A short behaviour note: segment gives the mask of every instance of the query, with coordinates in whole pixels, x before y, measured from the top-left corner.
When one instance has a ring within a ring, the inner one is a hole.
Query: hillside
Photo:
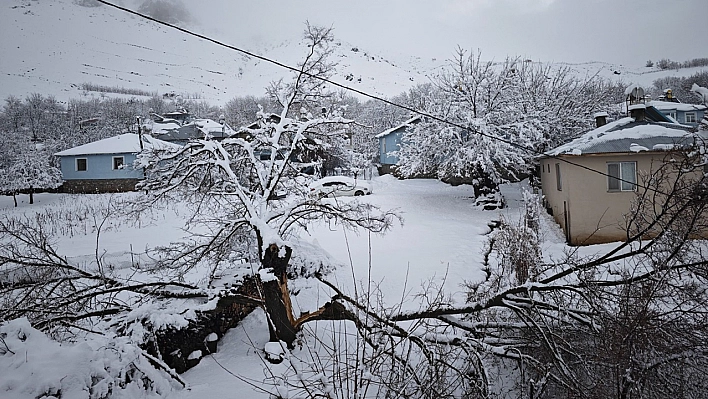
[[[174,93],[221,104],[238,95],[263,95],[268,82],[289,76],[288,72],[274,65],[130,15],[106,6],[94,7],[79,6],[72,0],[37,1],[13,0],[2,3],[0,14],[0,36],[13,39],[0,41],[0,99],[12,95],[23,97],[33,92],[54,96],[61,101],[82,96],[99,96],[97,92],[81,90],[84,83],[107,87],[121,87],[133,90],[129,95]],[[338,65],[333,81],[373,94],[391,96],[398,94],[419,83],[427,82],[447,62],[442,59],[429,59],[410,54],[400,54],[394,49],[386,55],[374,54],[356,44],[356,38],[335,38],[335,58]],[[582,64],[568,64],[581,75],[599,74],[608,78],[648,85],[657,78],[668,76],[686,76],[697,72],[696,68],[668,71],[598,62],[589,62]],[[289,65],[296,65],[306,52],[306,46],[296,38],[254,47],[250,44],[216,36],[219,40]],[[192,30],[209,34],[209,21],[192,23]],[[450,43],[450,55],[454,55],[455,43]]]

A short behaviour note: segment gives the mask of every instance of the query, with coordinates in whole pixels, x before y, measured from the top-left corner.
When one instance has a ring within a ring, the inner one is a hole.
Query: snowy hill
[[[0,55],[0,99],[12,94],[21,97],[34,92],[55,96],[59,101],[99,94],[82,88],[82,84],[131,89],[129,96],[173,93],[221,105],[236,95],[263,95],[269,82],[289,76],[289,72],[277,66],[131,15],[106,6],[88,7],[78,5],[72,0],[35,1],[10,0],[0,5]],[[336,37],[334,60],[339,64],[333,81],[373,94],[391,96],[398,94],[417,84],[427,82],[447,63],[442,59],[425,59],[412,55],[397,54],[395,49],[385,56],[371,53],[353,43],[355,39]],[[650,85],[653,80],[666,76],[686,76],[696,72],[695,68],[676,71],[658,71],[654,69],[626,67],[599,62],[569,65],[581,75],[592,75],[598,72],[603,76],[631,83]],[[293,66],[304,57],[307,47],[296,39],[256,47],[242,39],[216,38],[224,42]],[[191,29],[209,34],[208,24],[195,24]],[[450,43],[450,57],[455,53],[455,43]]]

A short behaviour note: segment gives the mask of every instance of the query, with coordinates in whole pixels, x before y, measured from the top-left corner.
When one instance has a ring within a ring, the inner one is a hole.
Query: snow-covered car
[[[309,185],[311,196],[322,197],[347,196],[360,196],[372,194],[372,192],[368,185],[364,183],[360,180],[356,180],[348,177],[340,176],[328,176],[314,182]]]

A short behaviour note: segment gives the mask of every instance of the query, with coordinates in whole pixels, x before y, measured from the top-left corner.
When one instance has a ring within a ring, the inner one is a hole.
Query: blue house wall
[[[393,165],[398,164],[399,158],[391,153],[391,152],[399,150],[404,129],[403,128],[398,130],[379,138],[379,153],[380,163],[383,165]]]
[[[706,107],[704,106],[680,103],[676,103],[674,107],[672,103],[660,102],[660,106],[655,106],[661,113],[675,119],[678,123],[695,127],[698,126],[706,111]],[[687,114],[691,114],[695,117],[690,121],[687,120]]]
[[[64,180],[80,180],[127,179],[143,179],[143,170],[133,168],[133,163],[136,158],[136,154],[128,153],[122,154],[106,154],[84,155],[74,155],[60,156],[61,169],[62,175]],[[78,171],[76,159],[82,158],[87,160],[87,171]],[[123,157],[123,167],[119,169],[113,169],[113,157]]]

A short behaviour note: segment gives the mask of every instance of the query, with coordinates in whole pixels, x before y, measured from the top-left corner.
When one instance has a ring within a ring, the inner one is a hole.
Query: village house
[[[410,128],[422,120],[420,116],[416,116],[399,125],[384,131],[375,136],[379,143],[379,162],[381,166],[379,168],[379,174],[383,174],[392,173],[395,166],[399,160],[395,152],[399,150],[402,142],[404,133]]]
[[[79,146],[53,154],[60,158],[61,171],[63,180],[62,191],[72,193],[92,193],[133,191],[137,182],[145,177],[143,170],[132,166],[138,155],[143,149],[152,150],[175,150],[181,148],[180,146],[156,139],[150,136],[131,133],[126,133]]]
[[[641,180],[666,161],[670,151],[693,145],[695,141],[705,135],[688,126],[670,122],[653,106],[643,103],[643,92],[631,94],[628,102],[629,116],[606,124],[607,113],[596,114],[597,128],[570,142],[545,153],[540,160],[540,173],[542,189],[546,206],[564,232],[567,242],[574,245],[583,245],[619,241],[627,238],[627,219],[632,202],[645,189]]]
[[[152,113],[151,116],[152,122],[144,124],[143,128],[148,131],[156,138],[164,141],[181,145],[185,145],[190,139],[202,139],[206,137],[219,141],[234,135],[235,131],[227,124],[222,116],[218,122],[207,118],[195,118],[185,110],[181,110],[160,115]]]

